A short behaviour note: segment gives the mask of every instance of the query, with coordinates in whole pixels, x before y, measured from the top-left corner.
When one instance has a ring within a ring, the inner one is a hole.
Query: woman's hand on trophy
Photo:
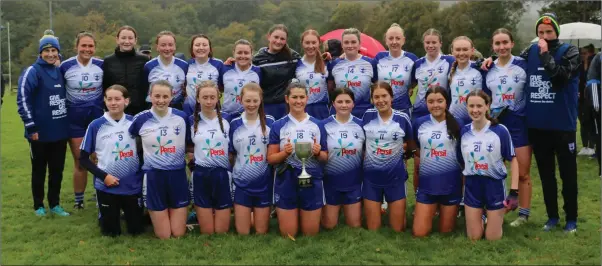
[[[314,137],[314,141],[313,145],[312,150],[313,155],[317,157],[318,156],[319,156],[321,150],[321,146],[317,141],[316,137]]]
[[[293,153],[293,146],[290,141],[290,137],[287,142],[284,146],[284,151],[289,155]]]

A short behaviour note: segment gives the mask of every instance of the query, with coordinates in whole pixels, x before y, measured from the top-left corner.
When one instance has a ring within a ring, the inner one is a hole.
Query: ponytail
[[[445,111],[445,117],[446,121],[447,133],[452,139],[458,141],[460,138],[460,126],[455,118],[451,113],[450,113],[448,108],[446,108]]]
[[[450,88],[451,89],[452,84],[452,80],[455,73],[457,69],[458,63],[456,59],[452,64],[449,76],[448,77],[448,85]]]

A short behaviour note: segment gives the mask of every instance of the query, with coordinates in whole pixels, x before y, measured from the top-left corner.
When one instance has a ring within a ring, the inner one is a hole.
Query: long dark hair
[[[217,85],[211,80],[206,80],[197,85],[196,90],[197,91],[195,100],[196,102],[194,114],[194,134],[196,134],[198,125],[200,118],[199,112],[201,111],[201,105],[199,101],[200,92],[202,88],[214,88],[216,91],[218,100],[215,107],[220,127],[222,133],[226,133],[224,129],[221,113],[221,105],[219,100],[220,96],[220,92]]]
[[[332,92],[330,96],[330,100],[331,104],[333,104],[337,97],[344,94],[349,95],[352,100],[353,101],[355,102],[354,94],[352,90],[346,87],[338,87]]]
[[[473,90],[468,94],[466,98],[466,102],[468,102],[469,98],[472,97],[478,97],[482,98],[487,106],[490,106],[491,102],[492,102],[491,97],[482,90]],[[487,118],[490,122],[491,120],[491,125],[496,125],[499,123],[497,119],[491,117],[489,112],[485,113],[486,120]]]
[[[434,94],[436,93],[441,94],[444,98],[446,103],[445,114],[446,123],[447,131],[448,135],[452,137],[455,141],[460,139],[460,126],[457,121],[449,111],[450,99],[449,95],[447,92],[447,90],[440,86],[434,86],[428,88],[425,96],[425,101],[430,94]]]
[[[260,98],[261,102],[258,109],[258,114],[263,135],[266,136],[266,118],[263,101],[263,91],[257,83],[251,82],[244,85],[241,90],[240,96],[241,98],[241,102],[244,96],[245,92],[250,91],[257,92]]]

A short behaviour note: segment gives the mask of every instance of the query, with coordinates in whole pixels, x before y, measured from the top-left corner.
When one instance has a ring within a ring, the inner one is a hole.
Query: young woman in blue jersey
[[[496,240],[502,238],[502,229],[504,214],[509,211],[518,208],[518,162],[515,156],[511,137],[506,127],[497,123],[497,119],[492,119],[489,114],[491,99],[483,90],[475,90],[467,95],[467,106],[469,115],[473,121],[462,128],[460,136],[461,152],[464,168],[463,173],[465,177],[464,198],[467,233],[468,238],[472,240],[481,239],[484,233],[487,240]],[[506,196],[506,189],[505,180],[507,173],[504,161],[511,161],[511,172],[512,176],[510,193]],[[487,225],[485,230],[482,218],[484,211],[487,215]]]
[[[301,36],[301,42],[304,52],[304,54],[297,64],[295,76],[301,83],[305,84],[309,96],[306,110],[309,115],[320,120],[324,119],[329,116],[328,103],[328,90],[326,80],[328,76],[326,65],[320,51],[320,36],[317,31],[310,29],[304,32]]]
[[[367,225],[368,230],[377,230],[381,225],[381,205],[383,198],[388,202],[389,223],[394,231],[403,231],[405,227],[406,187],[407,174],[404,162],[404,144],[408,145],[408,150],[413,150],[412,131],[409,117],[404,113],[391,108],[393,93],[391,86],[386,82],[379,81],[371,87],[371,100],[376,108],[367,110],[363,117],[363,128],[366,134],[365,157],[363,163],[363,171],[364,179],[362,187],[362,194]]]
[[[50,212],[59,216],[70,216],[60,205],[60,191],[65,160],[66,144],[69,137],[69,124],[67,116],[65,82],[60,70],[55,64],[59,57],[60,46],[57,38],[53,36],[44,36],[39,43],[39,56],[34,64],[24,70],[18,81],[18,90],[17,98],[18,112],[24,124],[25,130],[25,137],[28,141],[30,146],[31,172],[31,185],[35,214],[39,216],[46,216],[46,210],[44,206],[44,189],[47,169],[48,171],[48,197]]]
[[[116,236],[121,234],[121,223],[120,214],[123,209],[128,233],[137,235],[143,232],[142,219],[143,208],[141,203],[142,179],[143,174],[140,168],[135,137],[129,134],[128,130],[132,123],[133,117],[124,113],[125,108],[129,103],[129,94],[126,88],[120,85],[113,85],[105,90],[104,101],[108,110],[103,116],[92,121],[87,130],[81,146],[80,164],[94,175],[94,181],[99,209],[99,224],[103,235]],[[98,165],[94,164],[89,158],[92,153],[97,153]]]
[[[189,117],[191,129],[191,139],[188,144],[188,152],[194,152],[194,159],[195,165],[192,175],[192,182],[193,198],[198,221],[202,234],[224,233],[229,230],[230,220],[230,210],[232,202],[228,172],[230,168],[228,153],[229,149],[229,128],[228,115],[220,110],[220,94],[217,84],[211,81],[204,81],[197,86],[197,103],[194,114]]]
[[[195,97],[197,95],[196,90],[197,86],[203,81],[210,80],[217,84],[219,77],[219,72],[223,65],[222,61],[213,57],[213,52],[210,38],[203,34],[197,34],[192,37],[189,51],[191,58],[188,62],[189,66],[186,76],[186,94],[187,96],[184,102],[184,111],[189,116],[193,114],[197,101]]]
[[[355,105],[352,114],[357,117],[361,117],[372,105],[370,102],[370,86],[378,77],[371,58],[363,56],[359,53],[360,45],[360,31],[354,28],[350,28],[343,31],[342,36],[342,44],[344,51],[344,58],[334,59],[328,66],[328,86],[331,90],[337,87],[345,87],[351,89],[355,96]]]
[[[417,81],[418,89],[414,103],[412,113],[412,120],[414,120],[429,114],[426,105],[426,101],[425,97],[427,89],[432,86],[440,86],[444,88],[448,88],[448,75],[451,68],[451,65],[455,60],[453,56],[448,55],[444,55],[441,53],[442,41],[441,33],[437,30],[432,28],[424,32],[422,36],[423,44],[426,54],[425,56],[417,60],[414,65],[413,78]]]
[[[256,234],[264,234],[268,232],[270,209],[273,195],[272,190],[273,170],[267,161],[267,151],[269,134],[274,120],[272,116],[265,114],[262,99],[263,92],[257,83],[248,83],[241,88],[241,100],[244,110],[241,116],[231,121],[229,134],[231,162],[233,166],[232,177],[234,192],[234,211],[236,232],[246,235],[250,233],[251,226],[254,225]]]
[[[519,217],[509,225],[516,227],[526,223],[530,214],[530,208],[532,189],[530,174],[532,151],[530,144],[529,146],[525,113],[526,101],[526,95],[524,91],[524,87],[526,83],[526,60],[512,55],[512,49],[514,45],[512,33],[506,29],[500,28],[493,33],[492,42],[493,50],[498,56],[489,70],[485,75],[486,85],[485,89],[492,98],[491,110],[497,115],[500,122],[509,130],[512,140],[519,166],[519,189],[521,192],[519,199]]]
[[[164,80],[170,83],[173,89],[172,103],[169,106],[183,111],[183,104],[186,91],[185,82],[186,84],[186,76],[188,72],[188,63],[185,61],[174,56],[176,48],[176,37],[171,31],[161,31],[156,37],[155,43],[157,51],[159,55],[145,64],[144,69],[149,85],[158,80]],[[151,102],[150,93],[147,98],[147,102]]]
[[[265,108],[266,114],[272,115],[277,120],[287,115],[286,109],[285,94],[287,87],[295,76],[295,68],[301,56],[287,45],[287,40],[289,35],[288,28],[283,24],[276,24],[269,29],[266,36],[268,43],[268,47],[261,48],[253,57],[253,64],[261,69],[261,73],[262,79],[260,85],[264,92]]]
[[[94,58],[96,41],[93,35],[87,32],[82,32],[77,35],[75,45],[78,55],[70,58],[62,62],[60,66],[61,72],[64,75],[67,94],[67,112],[69,120],[69,124],[70,138],[69,143],[74,161],[73,178],[73,185],[75,197],[74,209],[84,209],[84,194],[87,183],[87,173],[86,169],[82,168],[79,163],[80,155],[80,146],[89,124],[95,119],[103,116],[103,60]]]
[[[466,95],[472,91],[482,89],[483,85],[481,72],[469,61],[474,52],[474,47],[471,39],[465,36],[458,36],[452,41],[451,50],[455,60],[452,64],[448,79],[449,89],[451,96],[449,107],[450,113],[459,120],[462,126],[472,122],[468,114],[466,104]]]
[[[308,98],[306,89],[303,84],[295,82],[290,84],[285,95],[285,99],[288,105],[289,111],[288,115],[276,121],[273,125],[270,132],[268,151],[268,163],[276,167],[276,174],[274,188],[274,198],[281,236],[295,236],[298,231],[300,219],[301,232],[305,235],[316,235],[319,231],[320,225],[321,209],[324,205],[324,194],[322,182],[323,169],[321,164],[328,160],[328,155],[326,139],[326,133],[318,120],[308,115],[305,110]],[[311,177],[312,187],[299,187],[298,178],[302,170],[301,160],[294,153],[294,145],[298,142],[306,142],[313,143],[312,150],[312,155],[305,163],[305,169]]]
[[[325,166],[324,187],[326,204],[323,209],[322,226],[327,229],[332,229],[337,225],[341,206],[343,207],[346,224],[350,227],[361,227],[361,196],[363,151],[365,136],[361,120],[351,115],[354,105],[354,94],[349,88],[336,88],[332,94],[332,105],[336,112],[333,116],[327,118],[321,122],[327,134],[328,160]]]
[[[190,137],[190,126],[184,112],[169,106],[172,101],[172,85],[167,80],[160,80],[152,83],[150,88],[151,108],[136,115],[132,124],[129,129],[129,133],[134,136],[140,137],[143,149],[143,164],[142,168],[145,172],[143,183],[143,194],[145,203],[150,215],[156,236],[162,239],[170,238],[170,236],[179,237],[184,235],[186,231],[186,214],[190,199],[190,195],[185,168],[185,156],[186,142]]]
[[[417,146],[414,159],[419,166],[417,173],[418,178],[415,183],[416,187],[416,204],[412,231],[414,236],[423,237],[429,234],[432,230],[433,218],[439,208],[439,232],[446,233],[453,231],[460,201],[462,197],[462,166],[458,161],[460,137],[460,123],[447,109],[449,97],[446,89],[436,86],[428,89],[425,98],[430,115],[424,116],[416,120],[412,126],[414,139]]]
[[[385,42],[390,51],[379,52],[374,59],[374,63],[376,67],[379,81],[385,81],[389,83],[393,89],[394,97],[392,105],[393,109],[403,112],[410,116],[411,108],[410,98],[416,85],[415,80],[412,76],[415,62],[418,58],[413,54],[402,49],[405,42],[404,30],[397,23],[393,23],[385,34]]]
[[[238,117],[243,110],[240,95],[242,87],[246,84],[251,82],[259,84],[260,82],[261,70],[257,67],[252,65],[252,52],[253,48],[251,43],[243,38],[235,42],[233,50],[233,55],[236,60],[234,64],[224,66],[220,72],[219,83],[224,93],[223,106],[223,111],[227,113],[232,117]]]

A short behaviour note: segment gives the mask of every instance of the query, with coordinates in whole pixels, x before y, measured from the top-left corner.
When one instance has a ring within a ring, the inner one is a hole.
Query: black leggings
[[[556,158],[558,161],[558,166],[562,183],[562,194],[564,201],[564,209],[567,221],[576,221],[578,208],[577,199],[578,190],[577,185],[576,139],[576,131],[559,131],[549,130],[529,129],[529,140],[532,145],[535,158],[541,180],[543,192],[548,218],[559,218],[557,196],[557,180],[555,175],[556,167]]]
[[[30,149],[30,156],[32,169],[31,180],[31,185],[34,207],[34,211],[44,206],[44,190],[46,174],[48,168],[48,192],[47,196],[50,209],[60,204],[60,193],[66,154],[66,140],[60,140],[62,141],[50,142],[29,141]]]
[[[142,219],[143,209],[141,205],[141,195],[122,195],[107,193],[97,189],[97,199],[100,213],[99,222],[102,234],[108,236],[117,236],[121,234],[120,210],[123,210],[125,218],[128,234],[137,235],[143,232]]]

